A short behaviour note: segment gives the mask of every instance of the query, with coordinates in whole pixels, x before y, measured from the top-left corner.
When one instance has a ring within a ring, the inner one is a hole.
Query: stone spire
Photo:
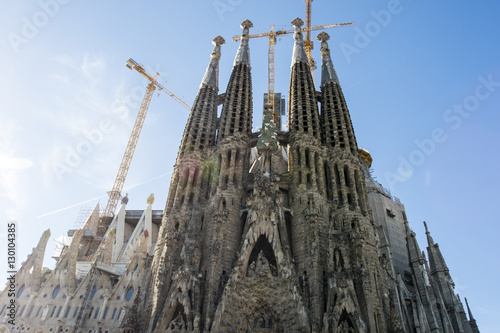
[[[470,322],[471,321],[475,321],[474,317],[473,316],[468,303],[467,298],[465,298],[466,305],[468,312]]]
[[[431,236],[427,226],[427,224],[425,221],[423,222],[424,226],[427,239],[429,245],[434,244],[434,242]]]
[[[221,55],[221,45],[225,44],[224,37],[218,36],[213,39],[214,48],[211,55],[211,59],[204,76],[200,85],[200,89],[204,87],[213,87],[218,89],[218,82],[219,62]]]
[[[19,286],[23,283],[20,282],[25,279],[28,280],[31,276],[31,288],[32,292],[38,292],[40,289],[43,281],[42,272],[43,262],[46,246],[51,234],[50,229],[48,229],[43,232],[41,237],[36,248],[33,248],[32,252],[19,270],[17,275],[17,279]]]
[[[434,274],[438,272],[444,272],[448,273],[449,271],[443,256],[440,250],[439,245],[434,243],[433,239],[430,234],[426,222],[424,221],[425,230],[427,238],[428,244],[427,251],[428,249],[429,262],[430,266],[431,274]],[[451,276],[450,279],[451,282]]]
[[[243,28],[243,33],[241,37],[240,45],[235,58],[234,62],[233,67],[241,63],[245,63],[249,65],[250,65],[250,61],[249,38],[249,29],[253,27],[253,23],[247,19],[247,20],[243,21],[240,26]]]
[[[430,292],[428,288],[430,288],[431,284],[425,264],[425,256],[420,250],[420,248],[416,239],[416,234],[410,229],[408,221],[405,218],[404,222],[405,226],[407,245],[409,256],[410,266],[414,273],[416,286],[421,296],[420,300],[425,311],[431,330],[432,331],[438,330],[440,326],[439,319],[436,315],[437,314],[436,301],[434,293]]]
[[[186,152],[192,152],[196,150],[200,150],[215,143],[215,126],[217,115],[217,105],[216,101],[218,90],[218,82],[219,62],[221,55],[221,47],[225,42],[221,36],[218,36],[213,39],[214,48],[211,55],[211,59],[201,83],[200,88],[191,111],[183,136],[179,153],[179,158],[183,156]]]
[[[217,140],[218,145],[224,138],[235,136],[247,136],[251,133],[252,113],[252,91],[251,72],[248,41],[248,36],[249,28],[252,27],[252,22],[248,20],[244,20],[241,25],[243,32],[239,49],[235,58],[234,65],[227,88],[223,108],[221,112],[221,120]]]
[[[305,45],[303,40],[303,36],[301,26],[305,23],[301,19],[297,17],[291,23],[295,29],[294,37],[295,41],[294,46],[292,60],[292,66],[297,62],[304,62],[309,64],[307,56],[305,49]]]
[[[316,37],[321,43],[322,67],[322,77],[321,88],[322,94],[321,113],[322,135],[323,133],[322,142],[332,147],[350,151],[353,156],[357,158],[358,152],[357,144],[348,108],[330,55],[330,50],[327,42],[330,38],[327,33],[323,32]]]
[[[290,84],[289,107],[289,129],[292,136],[296,133],[306,133],[318,139],[321,137],[320,130],[318,102],[316,96],[316,91],[310,69],[309,63],[305,51],[303,38],[301,30],[301,26],[303,22],[300,18],[296,18],[291,22],[295,28],[295,32],[294,36],[295,40],[292,59],[292,67]]]
[[[410,229],[408,221],[405,220],[404,224],[405,224],[406,237],[410,263],[419,262],[417,263],[423,264],[423,263],[425,259],[423,254],[416,239],[416,234]]]
[[[321,43],[322,68],[322,75],[321,86],[330,82],[334,82],[339,83],[338,77],[331,59],[330,50],[327,42],[330,38],[329,34],[322,32],[316,37]]]
[[[477,325],[476,321],[473,316],[468,303],[467,298],[465,298],[466,305],[469,317],[469,323],[473,333],[479,333],[479,329]]]
[[[463,330],[459,312],[460,310],[457,297],[454,291],[455,285],[449,271],[444,258],[438,245],[434,243],[427,226],[426,222],[424,222],[428,244],[427,250],[429,259],[430,273],[442,298],[444,304],[447,310],[450,324],[456,332],[462,332]]]

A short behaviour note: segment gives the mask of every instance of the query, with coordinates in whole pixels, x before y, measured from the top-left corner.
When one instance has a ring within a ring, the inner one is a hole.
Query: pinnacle
[[[429,246],[434,243],[432,236],[431,236],[427,226],[427,224],[424,220],[425,233],[426,233]]]
[[[292,59],[292,67],[296,63],[300,61],[305,63],[309,66],[309,63],[305,49],[301,27],[304,23],[301,19],[297,17],[291,22],[295,29],[294,37],[295,41]]]
[[[322,68],[322,85],[331,82],[339,82],[335,69],[330,56],[330,50],[327,42],[331,37],[325,32],[321,32],[317,37],[318,41],[321,41]]]
[[[304,24],[304,21],[298,17],[296,17],[291,23],[294,27],[299,28]]]
[[[471,311],[466,297],[465,298],[466,305],[468,312],[469,316],[469,320],[472,320],[470,321],[474,320],[474,318]]]
[[[249,20],[247,19],[241,23],[241,28],[243,28],[243,33],[242,33],[240,45],[237,52],[233,66],[233,67],[240,63],[245,63],[250,64],[250,52],[248,43],[249,39],[249,30],[252,26],[253,28],[253,23]]]
[[[240,27],[244,29],[247,28],[251,28],[253,27],[253,23],[249,20],[247,19],[243,21],[240,26],[242,26]]]
[[[220,36],[215,37],[212,41],[212,43],[216,46],[220,46],[225,44],[225,41],[223,37],[219,35]]]
[[[319,34],[318,33],[317,40],[323,42],[327,42],[330,38],[329,34],[323,31]]]
[[[218,89],[218,65],[221,55],[221,47],[225,42],[224,38],[217,36],[212,41],[214,47],[210,57],[211,59],[204,76],[200,85],[200,89],[203,87],[207,87],[209,86]]]

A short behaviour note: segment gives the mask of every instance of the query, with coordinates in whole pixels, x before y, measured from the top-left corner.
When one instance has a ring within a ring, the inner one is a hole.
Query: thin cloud
[[[100,195],[102,196],[95,197],[75,204],[58,209],[41,215],[36,217],[37,219],[52,215],[72,208],[77,207],[90,202],[106,197],[106,195]],[[125,188],[122,192],[124,193],[124,192],[134,188],[139,187],[150,182],[166,176],[171,175],[171,172],[168,172],[161,175],[154,177],[150,179],[136,184]]]
[[[44,183],[47,184],[71,176],[80,178],[82,183],[92,184],[100,188],[110,180],[115,174],[117,169],[110,166],[119,165],[119,155],[123,153],[130,134],[132,123],[130,113],[118,112],[117,105],[125,105],[129,109],[138,107],[140,101],[135,103],[126,102],[131,99],[132,92],[124,89],[124,83],[118,83],[118,86],[109,84],[111,75],[107,69],[107,59],[101,55],[89,54],[73,56],[63,54],[54,59],[60,65],[55,73],[51,74],[52,78],[64,84],[60,87],[61,93],[54,96],[57,102],[58,108],[42,113],[48,128],[53,128],[51,132],[54,139],[51,146],[46,148],[46,153],[41,162],[42,166]],[[103,132],[102,125],[103,121],[111,126],[112,130]],[[54,170],[54,165],[58,165],[57,170],[64,170],[63,177]],[[65,78],[71,78],[71,84],[66,84]],[[66,163],[71,159],[77,163]],[[84,154],[79,152],[85,150]]]
[[[106,195],[101,195],[101,196],[90,199],[62,208],[46,213],[36,217],[37,219],[49,216],[66,210],[83,205],[84,204],[106,197]]]
[[[86,77],[91,78],[99,78],[100,76],[99,74],[103,72],[106,68],[106,61],[101,57],[95,55],[91,55],[86,54],[84,57],[80,67],[82,72]]]
[[[16,157],[18,148],[17,145],[16,134],[22,130],[13,120],[0,119],[0,123],[4,124],[0,133],[0,150],[4,151],[0,157],[0,188],[2,188],[2,193],[0,196],[3,197],[2,203],[6,206],[4,214],[10,219],[16,219],[18,212],[26,206],[28,199],[24,194],[24,188],[22,178],[24,170],[31,168],[33,165],[33,161],[27,158]]]
[[[30,168],[33,166],[33,161],[29,159],[25,158],[18,158],[5,155],[1,154],[3,155],[0,155],[0,169],[9,170],[22,170]]]
[[[52,73],[50,76],[51,78],[60,82],[67,85],[68,83],[69,85],[69,80],[68,76],[64,75],[60,75],[55,73]]]

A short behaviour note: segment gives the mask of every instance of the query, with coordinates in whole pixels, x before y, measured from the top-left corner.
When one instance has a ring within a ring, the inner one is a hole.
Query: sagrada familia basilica
[[[250,20],[242,23],[243,33],[226,90],[220,93],[218,81],[219,63],[224,39],[219,36],[213,40],[214,48],[183,134],[164,210],[152,210],[152,196],[143,210],[126,210],[126,196],[112,220],[103,225],[97,205],[82,229],[70,231],[71,241],[62,251],[53,270],[43,268],[43,258],[50,231],[46,231],[16,275],[15,326],[8,325],[10,299],[6,290],[0,293],[0,325],[3,332],[86,332],[90,333],[189,332],[354,332],[479,333],[478,327],[471,313],[454,291],[454,284],[441,250],[426,227],[427,255],[422,251],[409,224],[403,204],[372,178],[369,169],[373,160],[368,151],[359,148],[339,79],[332,63],[327,33],[317,35],[321,45],[321,81],[316,90],[305,51],[301,19],[292,21],[295,30],[289,90],[287,132],[277,127],[269,110],[265,110],[260,132],[252,132],[252,86],[249,40]]]

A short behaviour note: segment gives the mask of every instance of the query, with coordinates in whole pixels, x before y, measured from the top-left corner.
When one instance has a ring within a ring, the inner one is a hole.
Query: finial
[[[474,318],[471,311],[466,297],[463,299],[465,299],[466,305],[468,312],[469,316],[469,320],[472,321],[474,320]]]
[[[305,23],[299,18],[297,17],[290,23],[294,26],[295,30],[294,37],[296,40],[298,39],[302,40],[302,31],[301,26]]]
[[[247,19],[243,21],[240,25],[240,27],[244,29],[248,29],[253,27],[253,23],[249,20]]]
[[[430,234],[430,233],[427,226],[426,222],[424,221],[423,223],[425,228],[425,232],[426,234]]]
[[[324,31],[317,35],[317,40],[321,42],[321,51],[328,50],[328,44],[327,42],[330,38],[330,36]]]
[[[246,19],[240,25],[240,26],[243,30],[242,37],[241,35],[241,40],[248,40],[249,38],[249,29],[253,27],[253,23],[250,20]]]
[[[225,41],[223,37],[219,36],[217,36],[212,40],[213,46],[214,44],[214,49],[211,55],[211,58],[220,59],[221,55],[221,45],[225,44]]]
[[[329,34],[323,31],[321,33],[317,35],[317,40],[321,42],[327,42],[330,38]]]
[[[42,234],[41,238],[44,239],[42,238],[46,238],[48,239],[50,237],[51,233],[50,228],[46,230],[42,233]]]
[[[438,245],[439,244],[435,244],[433,239],[428,229],[427,224],[424,220],[423,224],[424,222],[425,231],[428,243],[429,246],[434,245],[436,248]]]
[[[301,31],[301,27],[304,23],[305,22],[298,17],[297,17],[290,23],[295,27],[296,31]]]
[[[128,195],[128,193],[126,193],[126,195],[122,198],[121,203],[126,205],[127,204],[129,200]]]
[[[219,35],[220,36],[215,37],[212,41],[212,43],[216,46],[220,46],[225,44],[225,41],[223,37]]]
[[[149,204],[153,204],[155,200],[154,195],[155,194],[151,193],[147,200],[148,205]]]

